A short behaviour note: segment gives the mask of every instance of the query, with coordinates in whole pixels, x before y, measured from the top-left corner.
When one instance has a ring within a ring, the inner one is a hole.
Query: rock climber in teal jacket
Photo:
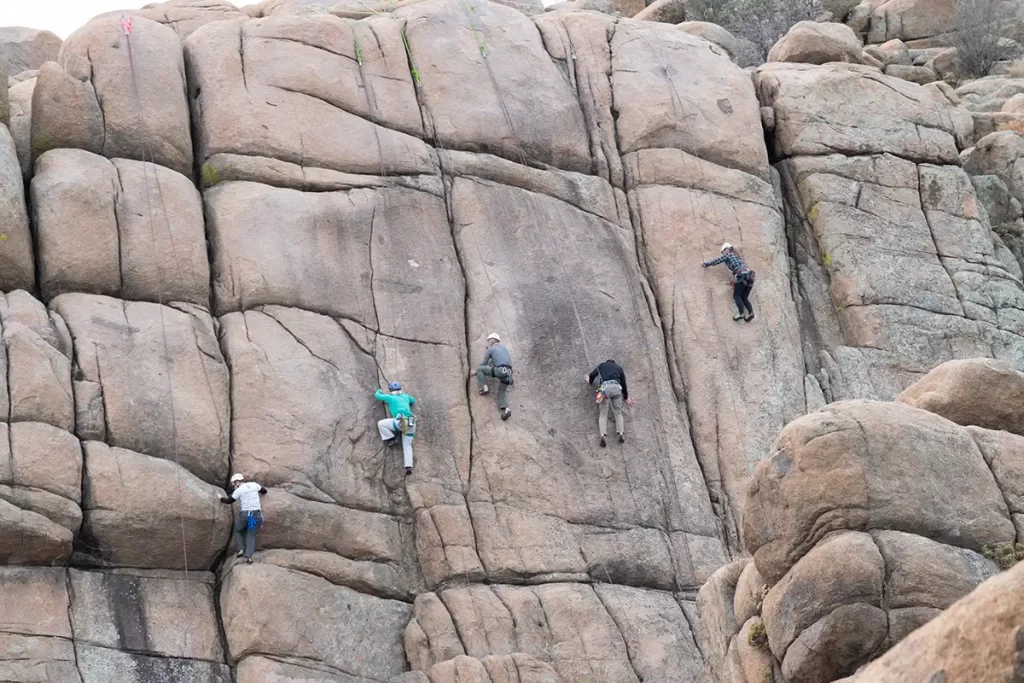
[[[412,444],[416,432],[417,420],[411,409],[412,405],[416,403],[416,399],[412,396],[403,392],[401,383],[391,382],[388,387],[390,393],[386,394],[378,389],[375,394],[375,398],[385,403],[391,416],[378,422],[378,428],[382,439],[387,446],[396,443],[398,434],[401,434],[406,474],[410,475],[413,470],[413,457]]]

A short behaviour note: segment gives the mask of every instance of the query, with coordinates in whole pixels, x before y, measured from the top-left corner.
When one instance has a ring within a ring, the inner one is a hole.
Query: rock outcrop
[[[1024,354],[1021,216],[1012,154],[972,140],[974,118],[950,87],[916,85],[858,64],[770,64],[749,75],[737,66],[727,37],[707,29],[570,11],[542,13],[476,0],[383,3],[271,0],[241,10],[218,0],[175,0],[133,12],[128,34],[117,13],[95,18],[10,89],[10,128],[0,124],[0,451],[0,560],[0,665],[0,680],[69,681],[552,683],[785,679],[813,681],[849,674],[995,573],[983,547],[1013,541],[1024,522],[1023,440],[1012,410],[979,412],[946,399],[1000,374],[1000,397],[1013,408]],[[233,557],[231,508],[219,501],[231,471],[242,471],[269,489],[254,565]],[[609,357],[626,366],[631,400],[625,443],[599,447],[590,369]],[[420,429],[410,476],[374,427],[385,414],[373,391],[397,379],[416,397]],[[471,377],[490,331],[502,334],[516,369],[508,422]],[[700,267],[729,240],[756,274],[755,321],[734,322],[728,272]],[[837,24],[845,48],[810,61],[857,57],[861,39]],[[894,44],[889,68],[917,66]]]
[[[1012,670],[1018,656],[1013,637],[1001,633],[1020,625],[1000,609],[984,629],[972,627],[969,608],[954,608],[911,636],[906,637],[1000,571],[994,561],[1000,547],[1013,547],[1020,533],[1019,498],[1024,440],[1016,434],[978,427],[979,395],[970,393],[977,377],[986,377],[996,393],[981,403],[1002,411],[999,387],[1024,386],[1019,374],[991,360],[948,362],[909,388],[899,400],[935,410],[940,415],[899,403],[853,401],[837,403],[788,424],[754,475],[744,505],[744,541],[753,558],[720,568],[700,592],[701,643],[708,660],[710,680],[737,682],[831,681],[849,675],[899,642],[897,648],[851,680],[859,681],[924,679],[940,670],[981,681],[1004,680],[997,672]],[[998,578],[963,600],[964,606],[990,603],[1011,579]],[[977,640],[950,635],[957,627]],[[1005,428],[1006,424],[989,422],[986,427]]]

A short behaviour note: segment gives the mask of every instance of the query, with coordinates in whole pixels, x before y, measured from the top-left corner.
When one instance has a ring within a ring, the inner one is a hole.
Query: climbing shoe
[[[411,467],[406,467],[405,470],[406,476],[408,476],[412,474],[413,472],[413,468]]]
[[[606,437],[602,435],[600,439],[600,445],[602,448],[606,447],[607,443],[607,441]]]
[[[501,419],[504,421],[508,420],[511,416],[512,413],[510,409],[506,408],[501,410]]]
[[[392,437],[392,438],[385,440],[384,443],[385,446],[388,447],[394,446],[398,441],[398,437]]]
[[[733,316],[733,320],[736,321],[744,320],[744,316],[741,314],[736,314]]]
[[[752,312],[751,314],[745,317],[744,320],[747,322],[749,322],[753,320],[755,316],[754,315]]]
[[[236,557],[240,558],[244,556],[244,550],[241,550],[237,551]]]
[[[482,396],[487,395],[489,392],[489,387],[485,385],[480,387],[479,388],[478,393]]]
[[[253,558],[251,557],[246,557],[244,561],[248,564],[253,564]]]
[[[625,443],[625,438],[623,433],[619,433],[618,436],[618,440],[620,444]]]

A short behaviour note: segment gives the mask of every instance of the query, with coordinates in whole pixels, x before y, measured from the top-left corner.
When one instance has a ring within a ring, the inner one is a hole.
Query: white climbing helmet
[[[494,332],[494,333],[489,334],[487,338],[487,342],[493,340],[500,343],[501,339],[498,333]]]
[[[235,483],[244,480],[244,475],[240,473],[236,473],[231,477],[230,481],[231,483]]]
[[[733,248],[731,244],[727,242],[721,245],[721,247],[720,251],[723,253]]]

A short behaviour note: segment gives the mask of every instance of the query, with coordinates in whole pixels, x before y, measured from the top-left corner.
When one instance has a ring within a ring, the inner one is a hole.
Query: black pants
[[[754,314],[752,306],[749,300],[749,295],[754,284],[746,277],[740,276],[734,284],[733,292],[733,296],[736,307],[739,314],[743,315],[745,309],[748,316]]]

